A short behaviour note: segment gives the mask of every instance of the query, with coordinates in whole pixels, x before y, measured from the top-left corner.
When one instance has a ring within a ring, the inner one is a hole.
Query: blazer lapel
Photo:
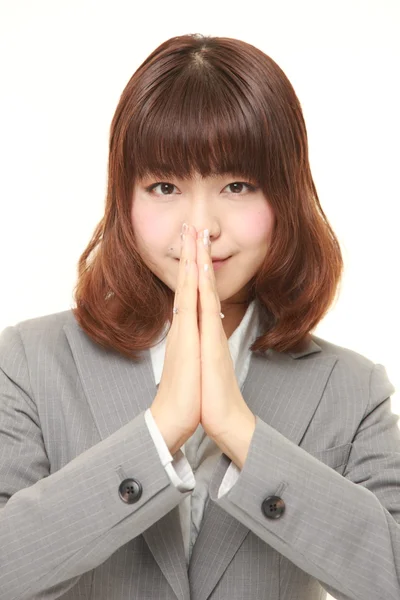
[[[151,361],[150,352],[145,352],[142,361],[135,363],[113,351],[102,348],[95,344],[78,325],[71,311],[71,321],[64,328],[93,417],[102,440],[106,438],[150,407],[157,392]],[[146,530],[142,534],[162,572],[179,600],[189,600],[189,583],[178,506]],[[171,541],[171,551],[160,543],[160,539],[167,539]],[[172,549],[178,547],[178,555]]]
[[[337,360],[336,355],[323,355],[305,359],[304,357],[321,352],[321,347],[311,339],[306,351],[295,353],[280,353],[270,350],[264,355],[256,353],[252,354],[249,371],[241,392],[252,412],[293,442],[299,445],[321,399],[328,378]],[[204,512],[201,528],[193,548],[189,568],[189,577],[192,600],[207,600],[249,531],[250,530],[213,502],[209,502]],[[213,476],[218,470],[218,480],[222,480],[222,476],[230,464],[230,459],[223,454],[217,464]],[[211,559],[218,555],[218,562]]]

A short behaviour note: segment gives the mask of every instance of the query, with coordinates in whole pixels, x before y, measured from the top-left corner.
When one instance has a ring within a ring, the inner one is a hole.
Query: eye
[[[145,188],[146,192],[151,193],[159,186],[161,186],[161,194],[156,193],[156,195],[171,195],[172,188],[175,188],[176,186],[170,183],[166,182],[157,182]],[[244,195],[240,193],[245,185],[249,192],[255,192],[258,188],[250,183],[242,182],[234,182],[227,185],[224,189],[228,188],[232,186],[233,192],[231,192],[235,195]]]
[[[165,182],[159,182],[151,185],[145,188],[147,193],[152,193],[152,192],[156,187],[161,186],[161,189],[165,191],[175,187],[173,184]],[[172,195],[168,193],[166,194],[162,193],[160,194],[155,194],[158,195]]]
[[[232,192],[236,195],[240,195],[240,191],[244,188],[241,186],[245,186],[247,187],[249,192],[255,192],[257,188],[251,184],[244,182],[234,182],[227,185],[226,188],[232,186],[232,187],[234,191]],[[239,190],[238,188],[237,186],[239,186]]]

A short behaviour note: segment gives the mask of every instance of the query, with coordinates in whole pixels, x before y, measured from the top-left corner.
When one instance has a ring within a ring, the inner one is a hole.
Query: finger
[[[221,305],[216,285],[216,280],[211,255],[211,245],[208,236],[205,237],[202,230],[198,235],[197,242],[197,262],[199,274],[199,286],[202,312],[216,318],[220,321],[221,319]],[[207,244],[203,243],[206,239]],[[207,270],[204,269],[206,265]]]
[[[197,270],[196,257],[197,251],[192,226],[190,226],[187,231],[181,244],[181,253],[179,265],[178,280],[174,301],[174,308],[178,308],[179,312],[179,316],[173,313],[173,319],[178,318],[178,321],[182,322],[182,317],[189,315],[196,316],[197,322]]]

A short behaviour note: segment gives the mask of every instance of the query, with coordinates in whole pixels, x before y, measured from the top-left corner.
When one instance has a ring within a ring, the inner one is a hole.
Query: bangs
[[[138,180],[152,175],[160,178],[172,176],[182,179],[191,179],[197,172],[203,177],[231,174],[239,175],[262,185],[262,178],[266,178],[266,166],[268,153],[268,138],[263,131],[265,116],[255,109],[256,103],[248,89],[242,91],[238,80],[232,80],[232,73],[228,76],[220,72],[197,73],[193,71],[178,76],[171,86],[171,78],[158,84],[139,106],[131,121],[127,143],[130,148],[128,154],[132,163],[126,167]]]

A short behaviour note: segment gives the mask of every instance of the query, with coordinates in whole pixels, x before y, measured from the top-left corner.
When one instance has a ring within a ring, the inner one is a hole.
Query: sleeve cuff
[[[241,472],[239,468],[235,463],[231,462],[231,463],[227,470],[219,488],[218,493],[218,498],[222,497],[226,493],[231,489],[238,479]]]
[[[180,449],[172,456],[151,413],[150,408],[145,411],[144,416],[147,425],[151,436],[158,452],[161,462],[165,469],[172,483],[182,492],[193,491],[195,484],[195,480],[193,472],[187,459],[181,449]]]

